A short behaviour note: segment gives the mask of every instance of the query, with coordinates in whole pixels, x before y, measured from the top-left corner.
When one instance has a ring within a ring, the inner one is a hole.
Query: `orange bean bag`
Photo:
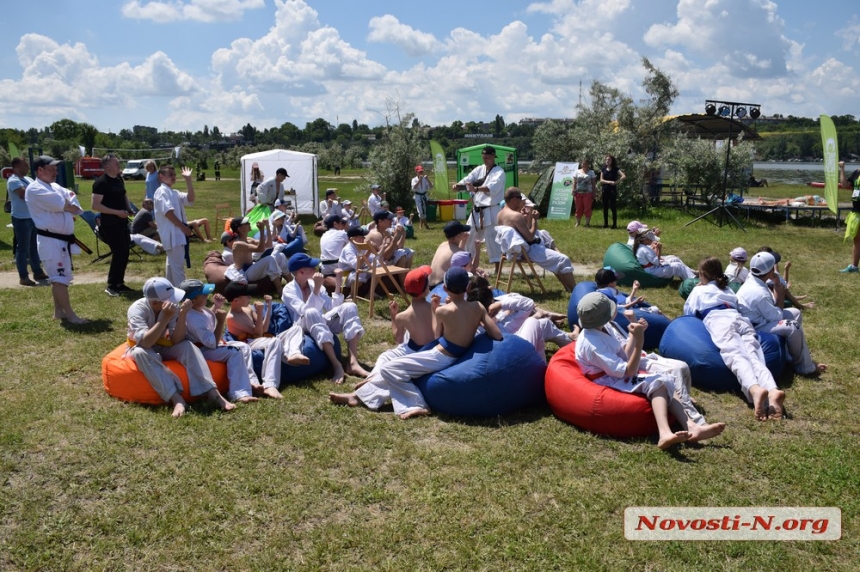
[[[546,397],[552,411],[559,418],[577,427],[594,433],[618,438],[647,437],[658,432],[649,400],[641,395],[624,393],[595,383],[585,377],[575,359],[575,343],[571,343],[557,351],[548,365],[545,380]]]
[[[132,359],[124,359],[123,356],[127,348],[127,343],[122,343],[103,358],[102,365],[103,385],[108,394],[123,401],[153,405],[162,405],[166,404],[147,381]],[[226,364],[218,362],[207,361],[208,366],[219,391],[224,394],[228,391],[229,385],[227,377]],[[165,365],[178,376],[184,386],[183,397],[187,403],[198,400],[201,396],[192,397],[189,392],[188,378],[184,367],[175,360],[165,360]]]

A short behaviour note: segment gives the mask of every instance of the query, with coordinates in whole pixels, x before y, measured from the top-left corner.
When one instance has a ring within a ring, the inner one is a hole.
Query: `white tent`
[[[287,150],[276,149],[246,155],[241,158],[241,200],[242,212],[246,212],[253,205],[250,201],[251,181],[251,168],[253,163],[257,163],[265,178],[273,177],[277,169],[282,167],[287,170],[288,177],[283,184],[285,190],[295,189],[296,194],[297,206],[299,214],[313,214],[318,215],[318,185],[317,156],[313,154]]]

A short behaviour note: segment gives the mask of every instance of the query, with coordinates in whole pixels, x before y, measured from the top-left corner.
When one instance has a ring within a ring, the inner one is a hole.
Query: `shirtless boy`
[[[465,246],[472,226],[463,224],[458,221],[450,221],[445,226],[443,231],[447,240],[439,245],[433,257],[430,265],[432,270],[429,280],[431,289],[437,285],[442,283],[446,272],[451,267],[451,258],[455,253],[466,251]]]
[[[412,380],[426,374],[434,373],[452,365],[470,348],[479,326],[483,326],[488,336],[495,340],[502,340],[501,331],[480,303],[466,301],[465,296],[469,286],[468,273],[462,268],[456,267],[448,270],[445,275],[445,289],[451,302],[440,307],[440,296],[433,295],[431,305],[435,319],[435,334],[438,338],[438,344],[431,349],[403,356],[389,361],[378,372],[379,377],[372,379],[351,394],[330,394],[330,399],[333,403],[355,407],[362,404],[373,410],[377,410],[390,398],[395,412],[402,419],[431,414],[429,407]]]
[[[231,230],[230,237],[225,232],[221,239],[226,249],[222,255],[226,263],[231,264],[225,272],[225,277],[232,281],[255,282],[265,277],[270,279],[279,293],[282,288],[282,278],[290,275],[286,270],[286,261],[282,254],[280,256],[283,260],[279,263],[277,254],[273,253],[268,256],[260,256],[268,249],[273,247],[272,236],[268,230],[268,220],[258,221],[256,225],[260,233],[259,240],[249,237],[250,224],[246,217],[242,219],[234,218],[231,222]],[[232,262],[228,259],[232,257]]]

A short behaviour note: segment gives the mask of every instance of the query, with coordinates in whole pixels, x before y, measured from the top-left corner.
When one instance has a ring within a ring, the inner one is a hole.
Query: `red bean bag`
[[[156,405],[162,405],[166,404],[147,381],[132,359],[123,359],[128,343],[123,343],[103,358],[102,365],[103,385],[108,394],[120,400],[143,404]],[[229,388],[225,363],[207,361],[208,366],[219,391],[224,395]],[[165,365],[178,376],[184,386],[183,397],[187,403],[198,400],[203,396],[192,397],[189,392],[188,378],[184,367],[175,360],[165,360]]]
[[[618,438],[645,437],[656,434],[658,430],[649,401],[643,395],[625,393],[596,384],[585,377],[575,359],[575,343],[571,343],[557,351],[548,365],[545,380],[546,397],[552,411],[559,418],[577,427],[594,433]]]

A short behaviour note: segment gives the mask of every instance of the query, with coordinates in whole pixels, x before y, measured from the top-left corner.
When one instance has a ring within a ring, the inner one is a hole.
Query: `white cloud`
[[[368,42],[381,43],[390,43],[400,48],[412,56],[420,56],[431,53],[441,48],[441,43],[431,34],[417,30],[408,25],[400,23],[398,19],[390,14],[379,17],[372,17],[369,23],[370,32],[367,37]]]
[[[857,16],[856,15],[852,17],[852,22],[846,27],[836,31],[835,34],[843,38],[843,50],[856,53],[860,52],[860,21],[857,20]]]
[[[264,0],[191,0],[184,2],[179,0],[165,1],[152,1],[130,0],[123,5],[121,10],[124,17],[131,19],[150,20],[160,23],[164,23],[183,20],[190,20],[208,23],[236,21],[241,19],[245,11],[253,9],[263,8],[265,4]]]

